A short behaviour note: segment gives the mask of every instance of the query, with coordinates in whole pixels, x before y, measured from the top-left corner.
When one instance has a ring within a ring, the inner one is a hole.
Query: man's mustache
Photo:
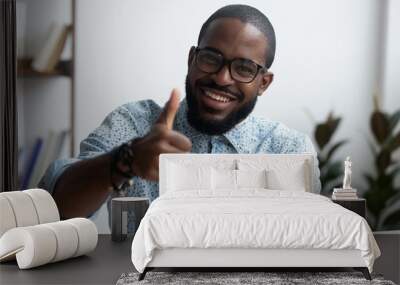
[[[197,85],[201,88],[202,87],[204,87],[216,90],[227,93],[235,97],[240,101],[243,101],[244,99],[244,95],[241,93],[237,93],[230,90],[229,88],[222,86],[217,85],[215,82],[210,82],[212,83],[200,83]]]

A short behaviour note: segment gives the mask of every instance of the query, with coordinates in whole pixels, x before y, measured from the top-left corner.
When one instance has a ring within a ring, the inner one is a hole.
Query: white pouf
[[[20,269],[26,269],[78,256],[83,255],[95,249],[98,239],[98,232],[94,223],[88,219],[82,218],[75,218],[59,222],[60,216],[55,201],[47,191],[40,189],[30,189],[24,191],[0,192],[0,262],[16,259]]]

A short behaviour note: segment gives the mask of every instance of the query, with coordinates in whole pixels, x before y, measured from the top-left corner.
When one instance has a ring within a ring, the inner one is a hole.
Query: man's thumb
[[[180,95],[180,91],[179,93],[178,89],[174,88],[172,91],[169,99],[165,105],[163,110],[157,122],[157,123],[166,124],[166,125],[168,129],[172,129],[173,128],[173,124],[176,113],[179,107]]]

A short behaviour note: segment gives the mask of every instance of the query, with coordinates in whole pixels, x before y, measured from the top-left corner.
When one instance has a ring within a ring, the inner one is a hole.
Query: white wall
[[[400,82],[399,78],[400,74],[400,36],[399,38],[400,30],[400,1],[390,0],[388,7],[387,30],[388,28],[387,45],[386,54],[385,69],[384,92],[384,107],[391,112],[400,108]]]
[[[381,48],[382,8],[379,0],[333,0],[329,1],[309,0],[296,1],[260,0],[256,1],[240,1],[257,7],[269,17],[276,30],[277,38],[277,56],[271,70],[275,73],[275,81],[256,106],[255,114],[281,121],[291,127],[311,135],[313,124],[306,114],[305,109],[312,113],[316,120],[323,120],[330,110],[343,117],[343,123],[335,139],[348,138],[352,141],[338,154],[342,157],[352,155],[356,185],[362,185],[361,173],[371,168],[371,158],[366,140],[369,136],[368,120],[372,107],[372,94],[380,84],[378,76],[382,59],[379,53]],[[77,116],[76,145],[101,123],[107,113],[124,102],[150,98],[164,104],[173,86],[184,90],[184,80],[187,70],[187,56],[190,46],[195,45],[201,25],[211,13],[223,5],[238,2],[209,0],[199,1],[160,0],[140,1],[77,0],[77,21],[76,112]],[[387,65],[389,79],[384,84],[389,94],[399,94],[399,84],[395,77],[398,70],[399,47],[394,28],[399,26],[399,3],[392,3],[397,10],[389,13],[391,18],[389,44],[396,50],[387,51],[394,62]],[[388,95],[387,100],[398,106],[399,95]],[[105,216],[99,218],[98,223],[104,226]]]

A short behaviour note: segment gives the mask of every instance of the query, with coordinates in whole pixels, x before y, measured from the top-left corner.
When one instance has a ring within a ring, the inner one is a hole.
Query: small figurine
[[[349,156],[348,156],[345,161],[344,164],[344,174],[343,185],[343,189],[352,189],[351,184],[351,177],[352,173],[351,166],[352,168],[352,163]]]

